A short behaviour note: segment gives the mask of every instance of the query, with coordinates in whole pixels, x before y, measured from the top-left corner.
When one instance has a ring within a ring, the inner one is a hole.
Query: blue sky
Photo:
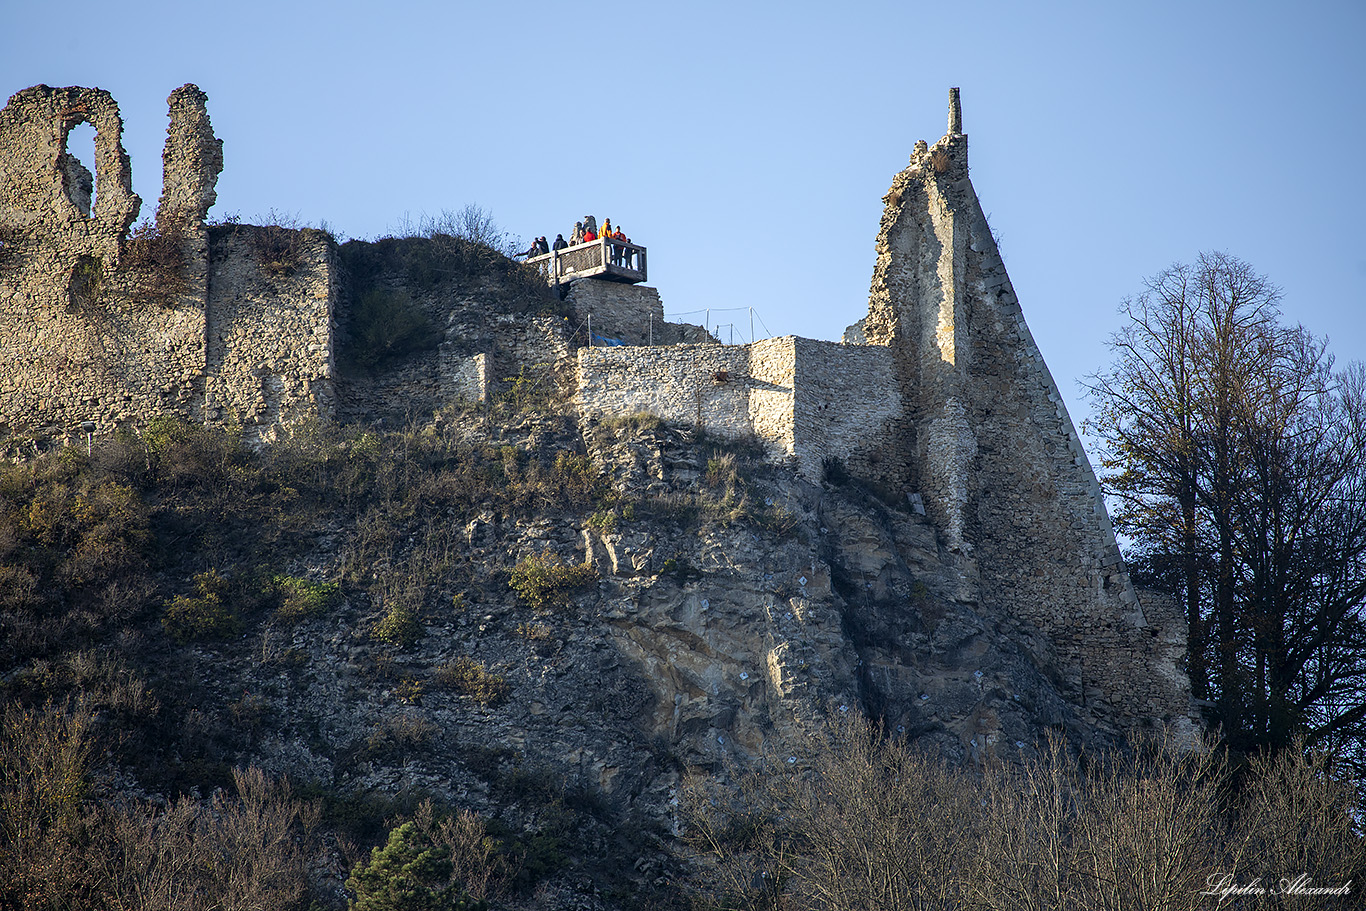
[[[949,86],[961,87],[973,182],[996,232],[1025,315],[1076,420],[1087,410],[1076,380],[1108,362],[1105,340],[1120,324],[1115,307],[1147,276],[1205,250],[1222,250],[1247,260],[1283,289],[1285,317],[1328,337],[1339,360],[1366,359],[1366,186],[1361,151],[1366,145],[1366,4],[1359,2],[1084,3],[694,2],[685,3],[463,2],[189,3],[0,0],[0,98],[33,84],[100,86],[118,99],[144,216],[159,196],[167,94],[188,81],[203,88],[226,161],[211,218],[236,214],[249,221],[273,209],[351,237],[375,238],[412,221],[476,202],[522,239],[568,231],[582,214],[610,217],[650,251],[650,275],[670,314],[708,309],[746,336],[751,305],[770,332],[833,339],[865,312],[882,196],[918,140],[944,134]]]

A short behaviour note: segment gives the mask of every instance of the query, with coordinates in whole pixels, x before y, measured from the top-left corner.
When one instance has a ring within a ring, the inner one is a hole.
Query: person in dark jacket
[[[562,234],[557,234],[556,240],[553,244],[553,249],[557,251],[565,248],[570,245],[566,242]]]

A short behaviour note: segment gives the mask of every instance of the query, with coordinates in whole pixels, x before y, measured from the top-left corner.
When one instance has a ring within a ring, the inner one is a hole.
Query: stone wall
[[[317,230],[290,231],[282,228],[235,225],[212,229],[207,324],[204,418],[210,421],[235,421],[251,429],[255,438],[272,438],[279,427],[316,417],[329,417],[334,413],[332,319],[335,296],[335,246],[327,235]],[[287,261],[263,264],[262,249],[284,245]]]
[[[469,403],[483,403],[488,401],[493,385],[494,377],[491,371],[491,357],[482,353],[445,363],[444,374],[450,377],[450,394],[455,401]]]
[[[827,458],[864,468],[877,465],[893,447],[902,411],[899,393],[893,381],[891,352],[886,348],[849,346],[788,336],[739,346],[703,345],[580,349],[578,357],[578,403],[583,412],[595,414],[647,413],[730,438],[756,437],[767,445],[776,458],[789,459],[803,476],[819,482]]]
[[[795,340],[795,396],[792,404],[795,448],[801,474],[816,481],[822,477],[825,459],[838,459],[856,475],[877,480],[906,474],[901,444],[908,432],[901,393],[895,381],[893,354],[885,347],[844,345],[839,343],[799,338]]]
[[[187,411],[197,395],[193,384],[205,365],[203,308],[181,306],[183,302],[149,303],[142,294],[138,276],[119,271],[125,240],[142,202],[132,193],[130,163],[121,143],[122,124],[115,101],[103,90],[39,86],[15,94],[0,114],[0,352],[0,438],[78,435],[81,421],[94,421],[101,431],[164,411]],[[96,174],[92,176],[66,148],[68,134],[78,123],[90,123],[96,130]],[[92,210],[90,192],[93,183],[97,196]]]
[[[750,415],[749,346],[694,345],[666,347],[599,347],[579,349],[577,364],[578,405],[585,414],[627,415],[647,412],[672,422],[701,427],[708,432],[734,439],[754,434],[754,425]],[[791,401],[791,387],[773,389],[778,409],[784,399]],[[770,439],[776,454],[783,451],[782,439]]]
[[[643,345],[659,342],[653,337],[664,330],[663,306],[658,291],[652,287],[588,278],[575,280],[570,283],[566,298],[574,307],[576,324],[586,324],[591,316],[594,335],[623,342],[628,345]]]
[[[567,363],[572,353],[571,326],[563,317],[504,314],[472,314],[467,311],[451,309],[446,312],[441,339],[433,350],[416,352],[367,372],[353,368],[341,375],[338,382],[339,417],[347,421],[402,420],[453,405],[485,402],[520,380],[537,386],[539,391],[561,391],[551,368]],[[434,320],[440,315],[432,308]],[[471,348],[484,350],[469,354]]]
[[[139,213],[142,200],[132,192],[130,161],[121,143],[122,121],[115,100],[104,90],[77,87],[59,88],[38,85],[14,94],[0,114],[0,230],[8,247],[11,243],[28,248],[40,245],[53,266],[70,268],[78,257],[86,255],[117,262],[122,238]],[[95,128],[96,173],[93,177],[97,205],[91,210],[92,176],[67,149],[67,139],[73,127],[86,122]],[[43,237],[51,237],[56,243],[41,244]]]

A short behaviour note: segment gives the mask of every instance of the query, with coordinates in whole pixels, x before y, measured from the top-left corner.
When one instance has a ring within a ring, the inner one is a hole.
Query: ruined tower
[[[891,347],[896,384],[914,432],[900,443],[910,450],[911,478],[950,548],[966,556],[979,598],[1045,634],[1047,645],[1069,669],[1066,684],[1081,700],[1099,700],[1115,713],[1172,717],[1186,685],[1172,653],[1181,636],[1170,621],[1147,617],[1125,570],[1096,478],[1061,396],[1030,332],[969,177],[967,136],[963,133],[959,91],[951,89],[948,131],[933,147],[919,141],[906,168],[896,175],[884,200],[868,314],[861,327],[866,343]],[[1134,662],[1159,640],[1166,643],[1167,657],[1151,666],[1172,689],[1164,707],[1155,687],[1147,696],[1134,690]]]
[[[171,92],[162,191],[155,220],[130,231],[142,205],[132,190],[130,162],[121,142],[122,123],[116,102],[107,92],[96,88],[34,86],[14,94],[0,113],[0,445],[9,450],[72,436],[88,421],[101,433],[141,425],[159,415],[244,426],[256,437],[266,439],[293,421],[330,414],[332,406],[332,312],[335,296],[334,244],[319,231],[206,223],[223,163],[222,142],[213,135],[204,91],[188,84]],[[67,149],[68,135],[81,122],[96,128],[94,175]]]

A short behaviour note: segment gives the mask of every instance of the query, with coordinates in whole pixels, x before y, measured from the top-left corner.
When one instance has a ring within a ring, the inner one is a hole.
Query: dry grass
[[[963,909],[967,911],[1120,911],[1126,909],[1188,911],[1211,906],[1210,876],[1227,875],[1236,883],[1276,883],[1283,877],[1308,876],[1315,885],[1341,885],[1360,876],[1366,857],[1360,826],[1361,794],[1324,756],[1294,748],[1235,774],[1211,746],[1182,753],[1163,743],[1140,744],[1129,753],[1077,758],[1057,739],[1049,739],[1030,762],[981,770],[952,769],[879,736],[865,721],[851,720],[834,725],[823,742],[801,757],[774,757],[761,771],[739,775],[732,785],[695,777],[685,789],[684,811],[691,845],[707,862],[702,885],[721,908]],[[1247,908],[1279,907],[1276,896],[1249,897]]]

